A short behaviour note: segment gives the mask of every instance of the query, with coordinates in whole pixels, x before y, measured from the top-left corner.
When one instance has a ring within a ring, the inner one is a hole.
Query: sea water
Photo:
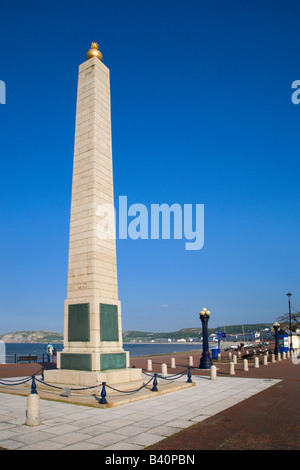
[[[202,343],[178,343],[174,342],[175,343],[126,343],[122,346],[125,351],[129,351],[130,357],[149,356],[160,354],[169,354],[177,352],[185,352],[202,349]],[[6,343],[6,363],[13,363],[18,360],[18,356],[29,356],[27,355],[37,356],[37,361],[47,361],[47,344],[37,343]],[[63,350],[63,343],[51,343],[58,353]]]

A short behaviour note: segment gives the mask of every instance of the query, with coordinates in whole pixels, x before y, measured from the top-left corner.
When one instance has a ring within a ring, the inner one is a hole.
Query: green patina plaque
[[[114,353],[110,354],[101,354],[100,357],[100,367],[101,371],[113,369],[121,369],[126,368],[126,353],[118,353],[112,354]]]
[[[91,354],[69,353],[61,353],[61,369],[79,370],[84,371],[90,371],[92,370],[91,361]]]
[[[68,310],[68,341],[81,342],[86,342],[90,340],[90,320],[89,303],[82,304],[69,305]]]
[[[104,304],[100,304],[100,341],[119,341],[118,320],[118,309],[117,305]]]

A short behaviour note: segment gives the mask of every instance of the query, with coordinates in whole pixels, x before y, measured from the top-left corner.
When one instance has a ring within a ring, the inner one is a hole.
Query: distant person
[[[53,346],[50,344],[47,345],[47,350],[48,362],[53,362]]]

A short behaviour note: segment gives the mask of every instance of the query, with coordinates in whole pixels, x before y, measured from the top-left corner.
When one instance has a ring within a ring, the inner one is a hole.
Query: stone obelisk
[[[56,383],[90,385],[105,381],[111,384],[141,380],[141,369],[129,368],[129,354],[123,351],[122,342],[121,309],[118,293],[115,235],[107,237],[101,235],[101,217],[103,207],[114,207],[111,131],[110,84],[109,69],[102,63],[102,55],[96,43],[92,43],[91,49],[87,53],[86,61],[79,66],[76,117],[70,227],[67,300],[65,302],[64,325],[64,350],[58,354],[57,363],[58,370],[46,371],[44,379]],[[113,209],[108,216],[112,219],[110,226],[115,230]]]

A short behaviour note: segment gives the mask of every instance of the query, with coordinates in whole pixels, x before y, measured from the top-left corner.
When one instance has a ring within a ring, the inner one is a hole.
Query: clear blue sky
[[[0,332],[36,329],[63,331],[63,309],[67,286],[67,264],[77,79],[78,65],[83,62],[91,41],[97,41],[111,73],[113,153],[115,196],[127,195],[129,203],[205,204],[205,244],[201,251],[185,251],[183,240],[117,240],[119,293],[124,330],[171,331],[186,327],[200,327],[198,313],[204,306],[212,311],[210,326],[273,321],[287,310],[287,292],[292,291],[292,308],[300,309],[299,193],[300,107],[291,102],[292,82],[300,78],[300,3],[296,0],[227,0],[155,0],[55,1],[1,0],[0,60],[0,80],[6,81],[7,105],[0,105],[1,205]]]

